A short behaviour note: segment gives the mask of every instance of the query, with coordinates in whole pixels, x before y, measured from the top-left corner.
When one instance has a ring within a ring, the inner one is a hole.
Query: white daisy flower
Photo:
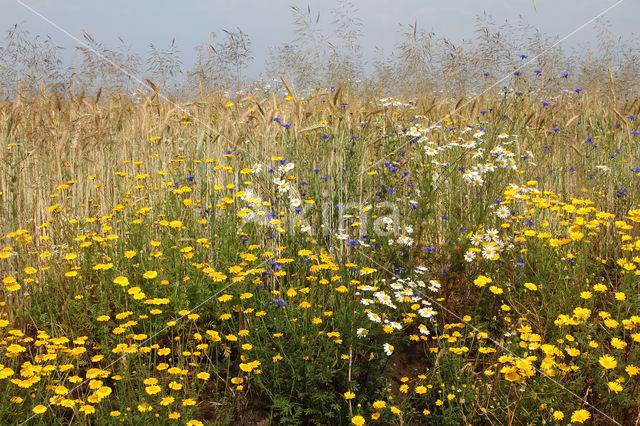
[[[502,219],[505,219],[509,217],[511,213],[508,207],[504,206],[500,206],[495,212],[498,217]]]
[[[379,314],[373,312],[369,312],[367,315],[370,321],[371,320],[373,322],[380,323],[382,320]]]
[[[391,356],[394,350],[394,346],[390,344],[386,343],[383,346],[384,351],[387,356]]]

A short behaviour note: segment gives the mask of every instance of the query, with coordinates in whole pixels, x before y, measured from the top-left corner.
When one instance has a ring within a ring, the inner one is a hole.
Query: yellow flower
[[[127,277],[121,276],[117,276],[113,281],[114,283],[124,287],[125,286],[129,285],[129,281]]]
[[[611,344],[614,348],[619,349],[624,349],[627,345],[627,343],[618,338],[612,338],[611,340]]]
[[[36,414],[41,414],[47,411],[47,407],[46,407],[42,405],[37,405],[31,410]]]
[[[524,283],[525,288],[526,288],[531,291],[535,291],[537,290],[537,286],[533,283],[527,282],[528,283]]]
[[[95,413],[95,408],[91,405],[82,405],[84,406],[80,407],[79,411],[82,412],[86,415],[92,414]]]
[[[424,386],[418,386],[415,388],[415,392],[418,394],[425,394],[427,392],[427,388]]]
[[[605,355],[599,358],[599,363],[606,369],[612,369],[616,368],[617,364],[617,362],[615,358],[609,355]]]
[[[96,395],[102,399],[108,396],[112,393],[112,389],[110,387],[106,386],[102,386],[95,391]]]
[[[172,404],[175,400],[175,398],[171,396],[167,397],[165,397],[160,401],[160,405],[166,406]]]
[[[553,416],[555,420],[562,420],[564,417],[564,413],[561,411],[557,410],[553,412]]]
[[[233,296],[228,294],[224,294],[218,297],[218,301],[222,302],[223,303],[229,301],[233,298]]]
[[[496,294],[501,294],[503,293],[503,289],[494,285],[491,285],[489,289],[492,293],[498,295]]]
[[[355,393],[348,391],[343,394],[344,398],[348,400],[356,398],[355,397]]]
[[[475,285],[479,287],[483,287],[487,284],[492,282],[492,279],[488,277],[481,275],[479,275],[474,281],[474,285]]]
[[[151,270],[144,272],[143,277],[146,279],[152,279],[156,277],[157,277],[158,273],[155,271]]]
[[[159,393],[161,390],[160,386],[156,385],[151,385],[153,386],[147,386],[145,389],[146,393],[150,395],[153,395]]]
[[[594,291],[603,292],[607,290],[607,286],[601,283],[597,284],[596,283],[593,287]]]
[[[608,382],[607,384],[609,389],[614,392],[617,393],[621,392],[623,389],[622,385],[620,383],[616,382]]]
[[[377,410],[381,410],[385,408],[386,406],[386,402],[381,400],[378,400],[373,403],[373,408]]]
[[[147,412],[153,410],[153,407],[149,404],[145,402],[137,406],[138,411],[143,412],[141,413]]]
[[[356,425],[357,426],[361,426],[365,424],[365,420],[363,416],[357,415],[351,419],[352,424]]]
[[[207,381],[210,377],[210,374],[206,372],[199,372],[196,377],[199,379]]]
[[[590,413],[586,410],[584,409],[574,411],[571,417],[571,422],[582,423],[583,423],[591,417]]]
[[[636,375],[640,372],[640,369],[637,367],[633,365],[628,365],[625,369],[628,375],[632,377]]]

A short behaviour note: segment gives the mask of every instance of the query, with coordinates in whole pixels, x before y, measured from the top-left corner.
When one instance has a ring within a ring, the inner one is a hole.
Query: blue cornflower
[[[276,298],[275,300],[275,304],[279,307],[285,307],[287,304],[288,303],[284,300],[280,298]]]

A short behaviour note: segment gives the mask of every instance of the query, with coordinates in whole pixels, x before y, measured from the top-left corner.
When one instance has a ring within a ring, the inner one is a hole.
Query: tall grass
[[[47,424],[169,423],[253,423],[516,424],[569,421],[630,424],[638,420],[639,317],[637,288],[638,248],[638,114],[637,79],[630,74],[637,47],[604,50],[597,63],[553,51],[513,76],[525,53],[533,56],[550,42],[538,33],[526,38],[526,25],[498,27],[486,17],[479,21],[477,41],[458,47],[414,25],[402,27],[402,40],[394,56],[376,58],[374,76],[364,76],[355,7],[346,1],[334,17],[339,31],[330,32],[311,10],[293,9],[299,38],[272,51],[269,68],[281,76],[278,84],[240,85],[253,52],[246,32],[228,30],[202,47],[194,71],[183,71],[178,46],[152,47],[147,62],[128,51],[126,44],[111,50],[85,34],[92,49],[79,50],[70,75],[43,43],[14,27],[0,54],[2,64],[23,70],[19,79],[2,73],[6,95],[0,107],[0,277],[3,287],[0,297],[0,419]],[[509,82],[472,98],[509,70]],[[52,58],[44,70],[30,63],[45,52]],[[149,77],[144,87],[130,75]],[[111,59],[105,67],[95,51]],[[133,74],[120,75],[120,63]]]

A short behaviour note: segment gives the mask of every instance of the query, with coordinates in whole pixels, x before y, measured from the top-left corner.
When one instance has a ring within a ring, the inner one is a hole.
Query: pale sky
[[[251,37],[254,60],[248,71],[249,75],[256,75],[263,69],[268,47],[294,39],[290,5],[295,4],[304,9],[309,5],[312,11],[320,12],[320,22],[328,23],[332,20],[329,11],[336,6],[337,0],[300,1],[296,0],[198,0],[181,2],[161,0],[116,0],[106,1],[84,0],[0,0],[0,29],[4,31],[21,22],[31,33],[52,37],[56,43],[70,50],[78,43],[23,6],[20,2],[28,5],[71,34],[81,39],[83,29],[108,46],[116,45],[118,36],[128,42],[134,51],[144,55],[151,42],[160,48],[168,46],[174,36],[186,66],[190,65],[195,57],[193,47],[209,40],[211,32],[221,33],[223,28],[232,29],[239,27]],[[565,36],[610,6],[618,0],[536,0],[536,11],[531,0],[394,0],[352,0],[359,9],[358,15],[363,21],[363,45],[369,60],[375,45],[389,53],[398,39],[398,24],[411,24],[417,20],[419,28],[434,32],[455,42],[474,37],[476,17],[486,12],[498,22],[506,20],[515,23],[521,16],[548,35]],[[640,0],[625,0],[603,17],[615,35],[628,39],[637,26],[640,15]],[[595,40],[594,25],[592,24],[566,40],[565,46],[570,47]]]

